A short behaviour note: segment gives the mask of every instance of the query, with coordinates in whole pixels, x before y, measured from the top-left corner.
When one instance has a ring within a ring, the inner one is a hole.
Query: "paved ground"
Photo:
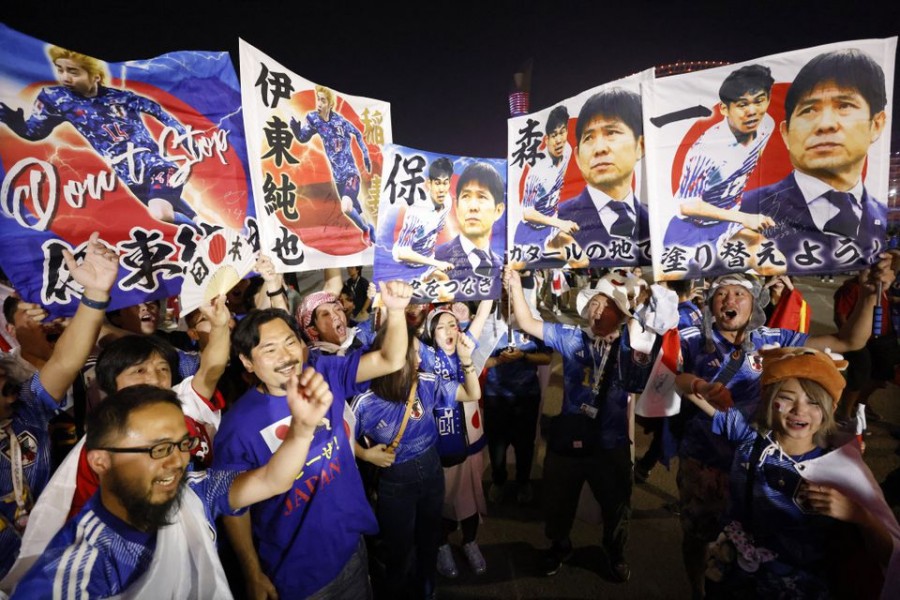
[[[622,585],[606,581],[600,574],[601,555],[599,543],[601,531],[599,526],[584,520],[577,521],[572,537],[576,548],[575,556],[555,577],[547,578],[537,574],[538,551],[547,546],[543,533],[540,508],[543,449],[541,444],[533,471],[535,482],[535,503],[520,508],[515,502],[515,492],[512,488],[505,503],[490,505],[489,514],[479,532],[479,541],[488,565],[487,574],[476,578],[467,568],[461,552],[456,552],[461,575],[455,580],[440,579],[439,584],[440,599],[511,598],[573,599],[584,598],[688,598],[689,594],[680,559],[680,531],[678,519],[667,507],[676,497],[674,472],[658,467],[652,471],[649,483],[635,486],[633,496],[633,516],[627,557],[632,569],[632,580]],[[893,472],[897,478],[900,457],[896,452],[900,443],[889,432],[900,424],[900,388],[891,384],[872,399],[871,404],[885,418],[884,422],[871,424],[872,435],[867,438],[866,460],[880,482]],[[833,331],[831,307],[833,294],[840,282],[825,285],[815,278],[802,279],[799,286],[813,309],[813,333]],[[545,411],[552,411],[553,402],[558,402],[560,372],[558,362],[552,374]],[[650,441],[639,429],[635,440],[636,454],[642,455]]]

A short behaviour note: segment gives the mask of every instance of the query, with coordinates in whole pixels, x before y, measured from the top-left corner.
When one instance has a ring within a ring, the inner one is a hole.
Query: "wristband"
[[[471,368],[474,366],[473,363],[465,364],[460,363],[460,367],[464,369]]]
[[[276,297],[280,295],[286,294],[286,290],[284,286],[282,286],[277,290],[273,292],[266,292],[266,295],[271,298]]]
[[[692,382],[690,387],[691,393],[695,395],[700,396],[700,394],[696,389],[696,388],[698,384],[701,380],[700,378],[695,378]]]
[[[98,310],[105,310],[110,304],[110,299],[103,301],[98,301],[90,299],[83,295],[80,300],[80,303],[90,308]]]

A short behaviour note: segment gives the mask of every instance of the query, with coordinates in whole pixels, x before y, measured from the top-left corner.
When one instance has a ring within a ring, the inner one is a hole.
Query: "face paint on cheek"
[[[778,401],[773,401],[772,405],[774,410],[778,412],[783,414],[789,412],[790,409],[787,404],[784,404]]]

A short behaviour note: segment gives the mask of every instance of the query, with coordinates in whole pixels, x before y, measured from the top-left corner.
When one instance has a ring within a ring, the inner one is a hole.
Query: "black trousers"
[[[493,396],[485,396],[483,405],[484,425],[492,471],[492,482],[500,486],[508,480],[506,460],[507,448],[512,445],[515,452],[517,483],[524,484],[529,481],[535,448],[535,441],[540,395],[538,394],[508,398]]]
[[[631,513],[631,495],[633,483],[633,475],[630,448],[625,446],[609,450],[595,450],[590,456],[564,456],[553,451],[548,448],[544,464],[543,482],[546,520],[545,534],[553,543],[568,540],[575,516],[582,485],[587,482],[602,511],[603,531],[602,545],[613,563],[624,559],[624,552],[628,537],[628,525]]]

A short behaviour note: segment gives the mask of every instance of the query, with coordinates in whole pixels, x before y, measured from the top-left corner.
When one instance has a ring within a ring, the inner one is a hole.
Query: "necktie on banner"
[[[491,261],[488,255],[485,251],[476,248],[471,253],[478,259],[478,263],[474,266],[475,273],[480,276],[487,277],[491,275],[492,269]]]
[[[855,239],[858,235],[860,223],[860,219],[853,210],[855,203],[853,196],[849,193],[832,190],[823,195],[830,204],[838,210],[837,214],[828,221],[824,226],[823,231],[840,235]]]
[[[617,218],[611,228],[610,233],[615,236],[630,238],[633,237],[635,224],[635,221],[627,204],[624,202],[611,201],[607,205],[611,210],[617,214]]]
[[[675,379],[677,374],[680,351],[680,338],[677,328],[672,328],[663,335],[662,344],[644,390],[641,394],[635,406],[635,415],[646,417],[667,417],[680,413],[681,397],[675,386]]]

